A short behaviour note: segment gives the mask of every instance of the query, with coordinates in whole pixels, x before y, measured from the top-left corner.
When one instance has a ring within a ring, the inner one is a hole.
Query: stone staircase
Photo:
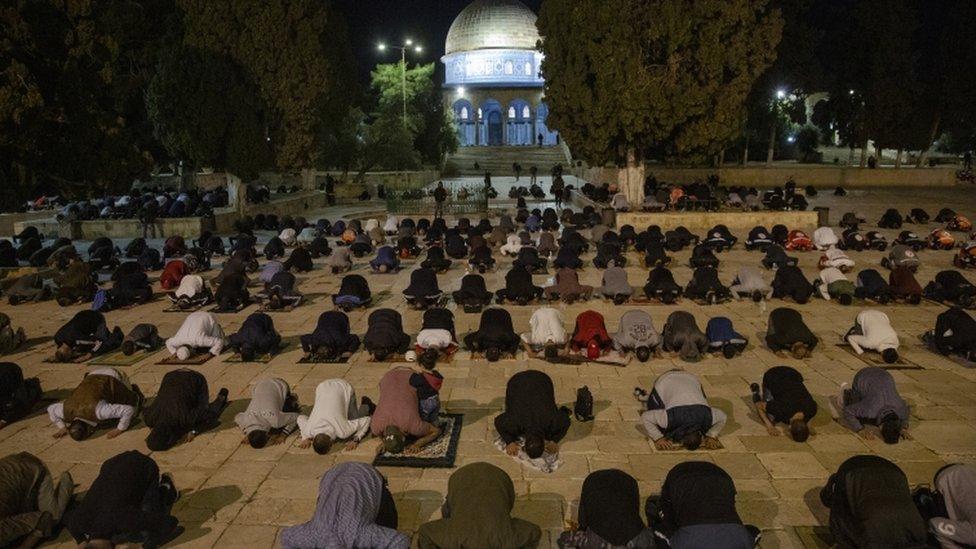
[[[482,176],[486,170],[490,171],[494,177],[513,176],[512,165],[516,162],[520,163],[523,169],[523,175],[528,175],[531,166],[537,166],[540,177],[549,174],[553,166],[560,163],[567,169],[572,165],[563,147],[559,146],[536,147],[532,146],[522,146],[484,147],[477,146],[459,148],[455,154],[449,156],[446,161],[447,171],[455,167],[458,174],[462,176]],[[479,169],[474,169],[477,162]]]

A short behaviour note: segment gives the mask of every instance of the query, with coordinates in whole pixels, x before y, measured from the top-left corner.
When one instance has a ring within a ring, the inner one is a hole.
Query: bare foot
[[[113,429],[106,434],[106,438],[111,439],[113,439],[117,437],[123,433],[124,432],[118,429]]]

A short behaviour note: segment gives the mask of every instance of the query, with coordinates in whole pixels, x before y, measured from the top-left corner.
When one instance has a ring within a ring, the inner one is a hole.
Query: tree
[[[541,68],[546,78],[546,100],[550,107],[549,123],[588,162],[597,166],[610,162],[628,166],[620,182],[632,203],[641,200],[644,160],[653,154],[673,159],[716,154],[741,131],[744,102],[755,81],[773,62],[784,24],[778,11],[771,9],[769,0],[702,0],[694,2],[679,0],[545,0],[537,23],[543,38],[541,48],[546,57]]]
[[[246,180],[255,179],[260,170],[270,167],[274,158],[266,140],[266,108],[259,97],[256,86],[246,78],[241,69],[231,60],[192,48],[177,48],[169,54],[156,73],[146,90],[146,104],[156,135],[171,156],[185,161],[193,168],[208,167],[231,172]]]
[[[330,167],[339,168],[345,173],[355,168],[362,160],[364,149],[365,115],[359,107],[351,106],[338,122],[330,125],[320,138],[321,150],[318,159],[319,165],[326,168]]]

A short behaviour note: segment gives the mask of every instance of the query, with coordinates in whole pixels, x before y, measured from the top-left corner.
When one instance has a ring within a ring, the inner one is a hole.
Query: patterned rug
[[[544,453],[540,458],[530,458],[525,452],[523,448],[525,440],[519,439],[518,443],[520,448],[517,456],[511,458],[529,467],[544,473],[553,473],[564,463],[558,453],[554,454]],[[494,446],[505,455],[508,455],[506,451],[506,443],[499,437],[495,439]]]
[[[442,430],[442,434],[434,441],[426,446],[417,454],[412,455],[384,453],[376,456],[373,462],[373,466],[432,468],[449,468],[454,467],[463,420],[463,414],[440,413],[438,425]]]
[[[156,350],[148,351],[140,349],[131,355],[127,356],[120,350],[104,355],[97,356],[87,363],[91,366],[99,366],[122,367],[134,365],[148,358],[157,352]]]
[[[210,352],[201,352],[184,361],[179,360],[175,355],[166,356],[163,360],[156,363],[160,365],[202,365],[214,357]]]

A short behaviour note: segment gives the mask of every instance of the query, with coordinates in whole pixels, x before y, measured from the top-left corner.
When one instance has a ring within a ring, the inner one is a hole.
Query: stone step
[[[496,175],[511,175],[513,163],[517,162],[521,164],[525,174],[533,165],[539,168],[541,174],[548,173],[554,164],[562,164],[568,167],[569,163],[561,147],[464,147],[448,157],[447,162],[455,168],[462,175],[482,175],[486,169]],[[475,163],[479,164],[479,169],[474,168]]]

